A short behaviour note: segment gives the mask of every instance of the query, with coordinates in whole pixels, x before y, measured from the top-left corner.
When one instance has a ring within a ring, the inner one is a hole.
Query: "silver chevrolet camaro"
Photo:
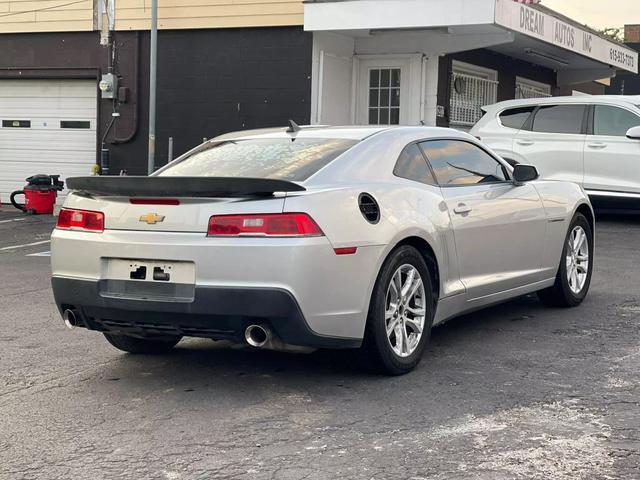
[[[568,307],[580,305],[589,290],[593,262],[594,216],[586,193],[574,183],[539,180],[535,166],[509,165],[473,137],[455,130],[423,127],[299,127],[293,122],[286,128],[228,134],[202,144],[149,177],[84,177],[67,179],[70,190],[52,236],[52,284],[56,303],[67,326],[100,331],[113,346],[130,353],[156,353],[170,350],[184,335],[247,343],[253,347],[300,351],[318,348],[355,348],[363,364],[389,374],[406,373],[418,364],[433,326],[458,315],[535,291],[545,304]]]

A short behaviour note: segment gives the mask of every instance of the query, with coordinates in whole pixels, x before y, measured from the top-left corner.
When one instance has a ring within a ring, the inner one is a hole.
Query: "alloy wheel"
[[[426,318],[426,298],[424,284],[418,270],[410,264],[404,264],[397,269],[393,275],[387,290],[385,304],[385,323],[387,338],[395,354],[401,357],[408,357],[416,350],[422,337]]]
[[[587,234],[581,226],[576,226],[572,231],[568,239],[566,255],[566,270],[569,287],[574,294],[578,295],[584,287],[588,276],[589,268],[589,247]]]

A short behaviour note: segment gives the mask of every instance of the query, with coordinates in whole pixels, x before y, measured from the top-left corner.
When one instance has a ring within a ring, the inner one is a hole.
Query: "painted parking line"
[[[44,240],[46,241],[42,241],[34,242],[26,244],[10,246],[0,248],[0,251],[4,251],[23,248],[34,246],[42,245],[50,243],[50,240]]]
[[[14,218],[16,219],[0,220],[0,224],[10,223],[11,222],[16,222],[23,221],[26,219],[22,218]]]
[[[30,254],[25,255],[25,256],[30,257],[49,257],[51,256],[51,252],[49,251],[46,251],[42,252]]]

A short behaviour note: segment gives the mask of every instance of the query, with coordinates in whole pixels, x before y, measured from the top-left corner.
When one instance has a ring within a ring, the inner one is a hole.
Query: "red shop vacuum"
[[[59,180],[60,175],[53,175],[37,174],[26,179],[27,183],[23,190],[15,191],[10,195],[10,200],[14,207],[26,213],[33,214],[53,214],[57,196],[57,192],[62,190],[65,183]],[[25,198],[25,204],[20,204],[16,202],[15,197],[23,194]]]

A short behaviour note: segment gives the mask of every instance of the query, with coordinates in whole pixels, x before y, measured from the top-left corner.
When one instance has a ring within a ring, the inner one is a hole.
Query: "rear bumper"
[[[110,308],[158,311],[153,309],[153,297],[132,303],[121,298],[107,301],[100,293],[101,282],[112,280],[126,280],[125,276],[112,272],[111,260],[187,262],[195,266],[195,277],[183,278],[185,288],[180,291],[160,292],[161,296],[170,297],[180,305],[169,307],[166,302],[159,301],[161,307],[179,309],[166,311],[183,312],[215,313],[219,302],[207,304],[205,292],[285,291],[293,298],[310,330],[322,336],[354,339],[363,337],[371,292],[382,258],[383,246],[359,247],[355,255],[336,255],[327,237],[293,238],[241,238],[207,237],[204,233],[128,231],[106,230],[100,234],[55,229],[51,237],[51,261],[53,277],[94,283],[91,306],[105,306]],[[252,295],[241,313],[250,316],[262,309],[271,309],[266,303],[259,304]],[[112,285],[111,291],[127,295],[127,289],[119,285]],[[68,304],[81,304],[72,297]],[[268,310],[262,317],[270,315]]]
[[[362,339],[325,336],[312,331],[308,325],[295,298],[287,290],[274,288],[208,287],[196,287],[193,302],[185,303],[114,298],[102,295],[104,281],[74,279],[54,276],[51,281],[56,305],[61,312],[66,309],[74,310],[81,326],[93,330],[142,336],[165,335],[179,335],[243,341],[246,326],[257,323],[270,325],[277,336],[287,344],[319,348],[358,348]]]

